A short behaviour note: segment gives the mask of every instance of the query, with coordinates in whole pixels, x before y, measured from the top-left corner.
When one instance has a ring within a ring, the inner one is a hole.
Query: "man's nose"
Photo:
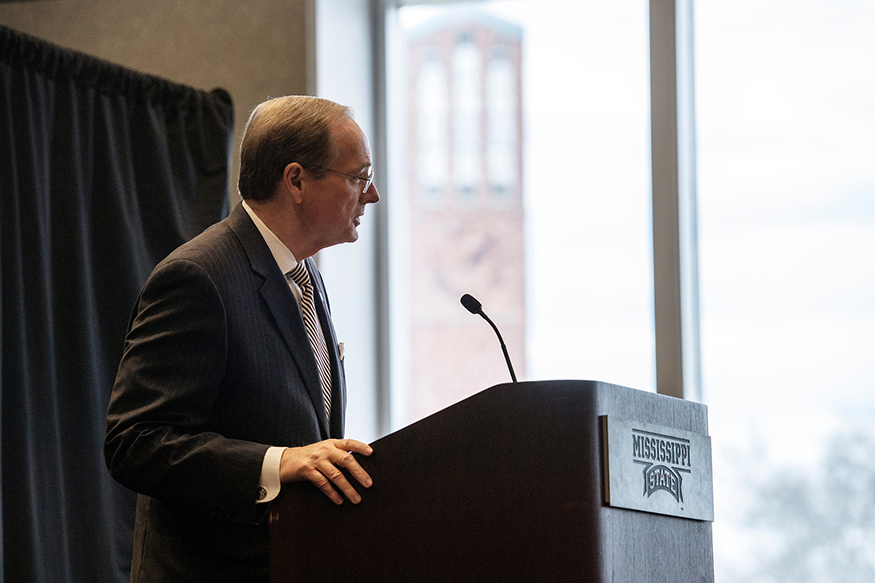
[[[376,184],[372,182],[368,189],[365,193],[365,204],[370,203],[375,203],[379,201],[380,197]]]

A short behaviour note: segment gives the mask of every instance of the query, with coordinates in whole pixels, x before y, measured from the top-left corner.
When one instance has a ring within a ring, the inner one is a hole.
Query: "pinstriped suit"
[[[229,216],[171,254],[154,269],[135,307],[108,412],[105,451],[108,467],[115,478],[138,493],[132,581],[237,582],[267,580],[267,540],[263,509],[255,504],[263,456],[270,445],[297,446],[344,436],[345,382],[322,280],[311,259],[306,260],[316,291],[315,301],[330,354],[332,374],[332,419],[326,420],[317,366],[295,299],[259,231],[239,204]]]

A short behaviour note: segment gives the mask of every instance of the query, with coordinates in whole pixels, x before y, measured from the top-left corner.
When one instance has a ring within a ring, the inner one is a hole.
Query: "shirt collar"
[[[250,217],[265,241],[282,273],[286,274],[294,268],[299,263],[293,254],[277,236],[268,228],[247,203],[244,199],[241,204]]]

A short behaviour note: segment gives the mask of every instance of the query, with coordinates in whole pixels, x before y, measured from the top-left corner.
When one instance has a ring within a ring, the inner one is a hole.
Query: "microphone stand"
[[[479,315],[488,322],[494,331],[500,343],[509,372],[514,383],[518,382],[505,344],[498,328],[487,315],[483,312],[481,303],[469,294],[465,294],[460,299],[461,303],[467,310],[473,314]]]

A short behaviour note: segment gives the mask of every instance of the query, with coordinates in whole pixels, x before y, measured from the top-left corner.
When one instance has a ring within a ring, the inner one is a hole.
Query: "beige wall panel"
[[[222,86],[234,99],[236,135],[232,179],[236,182],[236,153],[244,124],[254,106],[269,97],[307,93],[307,50],[312,44],[307,38],[306,0],[235,1],[231,0],[41,0],[17,2],[0,2],[0,23],[67,48],[83,52],[133,69],[206,90]]]

